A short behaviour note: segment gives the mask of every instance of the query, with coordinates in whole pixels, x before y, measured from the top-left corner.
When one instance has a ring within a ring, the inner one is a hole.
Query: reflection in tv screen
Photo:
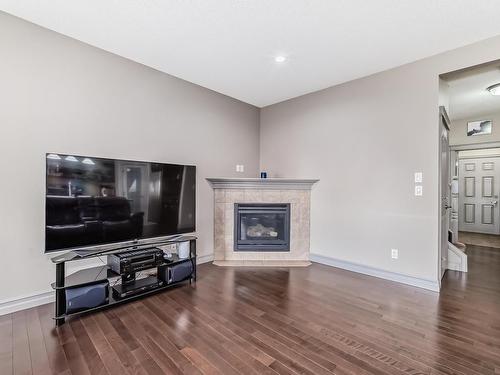
[[[195,210],[196,166],[191,166],[108,159],[60,154],[46,154],[46,251],[76,248],[158,237],[195,231]]]

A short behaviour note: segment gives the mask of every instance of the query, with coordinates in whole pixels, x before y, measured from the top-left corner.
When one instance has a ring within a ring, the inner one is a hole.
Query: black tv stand
[[[132,274],[118,274],[111,270],[108,265],[104,265],[80,270],[68,276],[65,273],[65,264],[69,262],[92,258],[132,250],[135,245],[124,248],[90,253],[86,255],[73,251],[51,258],[52,262],[56,264],[56,278],[52,286],[55,291],[55,314],[54,318],[57,326],[62,325],[68,317],[107,308],[119,304],[125,303],[138,298],[164,290],[187,281],[196,281],[196,236],[179,236],[148,245],[152,247],[190,241],[190,253],[188,259],[181,259],[175,254],[163,263],[153,267],[157,269],[167,265],[173,265],[190,260],[193,264],[193,273],[187,279],[172,283],[167,283],[154,276],[138,279]],[[109,285],[109,300],[106,304],[73,313],[66,313],[65,288],[77,287],[114,278],[121,278],[122,285]]]

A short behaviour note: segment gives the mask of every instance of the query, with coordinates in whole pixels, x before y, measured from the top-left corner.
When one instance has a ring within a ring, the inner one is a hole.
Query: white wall
[[[487,114],[477,117],[477,116],[469,118],[453,120],[451,123],[450,140],[450,145],[463,145],[493,142],[500,142],[500,102],[499,105],[499,112]],[[477,121],[480,120],[493,120],[491,134],[471,136],[467,136],[467,123],[471,121]]]
[[[264,108],[261,112],[261,169],[269,172],[271,176],[320,178],[312,193],[311,252],[325,257],[436,282],[438,273],[438,134],[439,74],[500,58],[500,36],[486,41],[334,87]],[[416,171],[423,171],[423,196],[415,198],[413,176]],[[399,248],[399,260],[391,260],[391,248]]]
[[[0,169],[1,173],[0,194],[2,198],[0,217],[2,233],[0,285],[0,303],[50,290],[50,282],[54,281],[54,269],[47,255],[43,255],[44,243],[44,211],[45,153],[49,151],[93,156],[194,164],[198,167],[197,192],[197,227],[199,255],[213,254],[213,192],[204,178],[218,176],[256,176],[258,172],[259,109],[44,29],[0,12]],[[235,164],[245,164],[245,174],[235,173]]]

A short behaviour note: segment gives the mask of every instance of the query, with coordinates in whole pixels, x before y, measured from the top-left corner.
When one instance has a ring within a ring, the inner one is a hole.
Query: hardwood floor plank
[[[154,374],[163,372],[160,365],[149,350],[149,347],[141,344],[145,337],[145,333],[140,328],[135,318],[131,312],[133,309],[132,304],[129,309],[125,309],[122,307],[113,311],[106,311],[106,316],[120,337],[124,340],[125,337],[133,337],[133,345],[134,349],[131,351],[144,371],[149,374]],[[127,330],[126,334],[117,331],[123,329]]]
[[[209,316],[198,310],[182,303],[182,300],[170,299],[165,301],[177,307],[183,311],[189,311],[192,315],[193,321],[198,322],[197,325],[199,325],[201,330],[205,330],[217,336],[220,344],[225,349],[247,365],[250,371],[247,370],[246,373],[250,373],[274,375],[277,374],[267,366],[269,364],[261,361],[262,356],[258,354],[254,356],[255,352],[255,348],[247,341],[243,341],[229,330],[212,319]],[[163,298],[167,297],[165,294]]]
[[[201,321],[209,321],[211,326],[218,331],[230,338],[235,344],[239,342],[241,345],[242,349],[247,351],[256,348],[251,343],[249,339],[252,334],[255,334],[255,329],[251,328],[251,332],[246,332],[246,340],[242,340],[230,330],[225,327],[231,324],[226,320],[221,324],[216,320],[222,315],[212,317],[212,316],[200,310],[199,313],[202,317]],[[327,360],[318,359],[315,353],[309,352],[312,358],[316,360],[315,362],[321,365],[326,369],[331,371],[336,368],[335,364]],[[186,309],[190,307],[185,304],[184,298],[177,298],[174,296],[166,296],[165,294],[164,298],[169,298],[180,305],[185,305]],[[269,365],[275,360],[271,357],[267,356],[266,362],[263,364]],[[244,325],[240,320],[240,327]],[[324,369],[319,369],[320,374]],[[208,308],[204,311],[211,311]],[[257,355],[264,352],[260,351]]]
[[[295,374],[297,374],[297,372],[295,372],[290,369],[284,365],[280,362],[276,360],[270,364],[270,368],[272,368],[276,373],[284,375]]]
[[[179,369],[182,373],[191,374],[201,374],[201,371],[195,367],[189,357],[185,356],[183,351],[184,345],[177,346],[171,341],[171,337],[166,336],[164,331],[158,326],[159,324],[154,325],[150,323],[155,320],[155,316],[150,319],[145,319],[145,315],[138,311],[137,316],[138,321],[148,338],[154,341],[172,361]]]
[[[90,340],[95,348],[96,352],[103,364],[109,374],[123,374],[128,372],[126,368],[122,364],[119,358],[113,350],[95,321],[92,316],[87,316],[86,318],[81,320],[83,327],[87,333]]]
[[[328,311],[329,307],[321,306],[316,306],[318,307],[314,309],[315,301],[308,301],[310,302],[304,304],[304,307],[307,311],[307,314],[311,316],[316,314],[316,311]],[[326,323],[328,318],[326,313],[324,317],[319,316],[321,317],[317,318],[321,321],[321,320]],[[390,329],[391,335],[394,335],[397,330],[393,329]],[[367,319],[362,319],[359,323],[360,324],[364,324],[365,320]],[[309,310],[307,310],[309,306],[312,306],[313,308]],[[335,329],[339,329],[339,326],[336,326]],[[356,316],[353,315],[353,318],[356,319]],[[292,314],[288,313],[289,317]],[[350,328],[354,330],[354,327]],[[369,342],[368,345],[372,345]],[[419,341],[423,341],[421,340],[416,340]],[[380,326],[380,323],[376,323],[379,324]],[[326,294],[325,297],[327,297]],[[323,322],[322,325],[324,325]]]
[[[60,338],[61,345],[65,354],[68,363],[68,367],[72,374],[81,374],[85,375],[89,374],[92,375],[87,364],[78,344],[75,337],[70,324],[65,324],[57,328],[58,333]]]
[[[27,326],[27,331],[30,348],[30,353],[33,373],[43,375],[51,374],[52,372],[48,355],[45,345],[45,342],[36,308],[26,310]]]
[[[127,311],[122,312],[119,316],[126,326],[134,324],[133,332],[138,342],[147,352],[163,371],[170,374],[181,374],[182,372],[181,367],[186,364],[182,361],[183,357],[175,354],[177,350],[174,345],[168,342],[168,339],[160,340],[153,334],[153,330],[139,313],[135,313],[136,309],[127,309]],[[161,343],[159,346],[153,337],[156,337]],[[177,361],[173,360],[172,356],[176,358]],[[174,349],[173,352],[168,349]]]
[[[349,354],[343,352],[342,349],[336,349],[339,354],[343,357],[349,358],[350,363],[356,363],[357,365],[354,373],[359,374],[363,373],[364,369],[362,368],[366,368],[372,372],[377,370],[375,369]],[[247,317],[243,314],[238,313],[243,310],[241,309],[236,310],[231,318],[233,321],[237,321],[240,326],[244,326],[249,324]],[[220,305],[221,301],[217,300],[217,296],[211,294],[209,300],[212,300],[219,303],[216,305]],[[330,351],[331,355],[334,355],[335,351]],[[255,323],[250,325],[255,328]],[[209,294],[205,292],[204,294]],[[210,307],[213,309],[214,307]]]
[[[127,373],[132,374],[144,375],[147,374],[140,364],[136,357],[132,355],[127,345],[123,341],[120,335],[116,331],[104,314],[94,314],[93,317],[106,340],[116,356],[126,370]]]
[[[160,367],[151,357],[143,347],[140,346],[130,352],[134,355],[138,360],[140,364],[147,374],[152,375],[159,375],[164,374],[163,370]]]
[[[204,311],[186,302],[182,296],[178,297],[171,295],[164,295],[163,298],[170,297],[164,301],[174,304],[191,311],[199,321],[207,322],[209,330],[214,330],[224,336],[228,341],[226,344],[226,349],[235,351],[237,356],[253,368],[257,370],[259,374],[276,374],[268,366],[275,360],[249,343],[250,341],[243,339],[251,334],[247,332],[242,335],[238,333],[237,327],[231,327],[235,329],[229,329],[230,322],[226,321],[222,324]]]
[[[57,330],[54,325],[54,321],[51,319],[53,312],[53,306],[49,304],[37,308],[38,318],[42,332],[45,345],[52,373],[57,374],[69,373],[69,368],[65,353],[61,345],[60,338]]]
[[[494,375],[500,373],[500,251],[473,246],[468,246],[469,273],[448,271],[443,278],[441,294],[317,264],[304,268],[244,268],[218,267],[208,264],[199,266],[198,283],[183,286],[111,309],[70,319],[62,327],[54,328],[52,304],[0,317],[0,374],[141,374],[266,374],[311,374],[366,375],[373,374]]]
[[[201,332],[201,335],[196,335],[191,332],[184,326],[184,322],[174,318],[176,315],[175,311],[168,305],[163,305],[163,309],[160,310],[152,300],[157,298],[152,298],[152,299],[144,301],[144,305],[156,315],[164,321],[170,322],[170,327],[176,327],[181,330],[183,336],[187,342],[187,346],[191,346],[203,353],[206,358],[210,361],[213,366],[218,368],[222,373],[233,374],[237,374],[241,363],[239,363],[233,355],[220,347],[205,333]]]
[[[91,340],[82,322],[84,320],[89,320],[92,318],[89,316],[84,316],[84,317],[72,320],[69,324],[70,324],[74,334],[76,341],[78,345],[91,374],[94,375],[104,375],[109,374],[103,362]]]
[[[21,374],[32,374],[31,354],[30,350],[28,333],[27,332],[27,323],[26,310],[20,311],[13,314],[13,347],[12,351],[13,371],[14,375]]]
[[[0,316],[0,374],[13,374],[13,325],[12,314],[8,314],[6,315]]]
[[[184,347],[180,352],[188,358],[189,358],[194,365],[198,367],[201,372],[206,375],[212,375],[219,374],[219,371],[215,367],[211,365],[209,361],[200,354],[196,349],[188,347]]]

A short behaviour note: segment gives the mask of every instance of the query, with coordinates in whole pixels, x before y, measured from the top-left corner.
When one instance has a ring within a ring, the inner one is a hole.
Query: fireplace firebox
[[[290,251],[290,204],[264,204],[260,203],[256,204],[247,204],[235,203],[234,228],[234,251]]]

